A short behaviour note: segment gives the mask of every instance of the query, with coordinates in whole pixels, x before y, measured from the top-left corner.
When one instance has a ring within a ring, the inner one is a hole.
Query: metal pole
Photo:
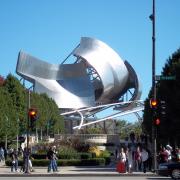
[[[16,148],[18,153],[18,141],[19,143],[18,138],[18,132],[17,135],[17,147]]]
[[[155,49],[155,40],[156,42],[155,35],[155,0],[153,0],[153,22],[152,20],[153,24],[153,35],[152,39],[153,43],[153,58],[152,56],[153,61],[152,65],[153,69],[153,97],[156,101],[156,84],[155,79],[156,73],[155,69],[156,71],[156,64]],[[155,126],[154,128],[154,169],[156,172],[157,168],[157,130]]]
[[[156,81],[155,77],[156,79],[155,64],[156,61],[155,56],[155,39],[156,41],[155,36],[155,0],[153,0],[153,12],[151,16],[150,17],[151,21],[152,19],[152,97],[155,101],[156,99]],[[153,160],[153,164],[155,172],[157,168],[157,148],[156,150],[157,146],[157,134],[156,129],[153,124],[154,119],[153,119],[156,112],[153,112],[152,121],[152,132],[153,148],[153,155],[154,153]]]
[[[36,126],[36,143],[38,143],[38,130]]]
[[[152,39],[152,44],[153,42],[152,47],[152,80],[153,94],[153,98],[156,99],[156,89],[155,74],[156,76],[155,67],[156,64],[154,63],[156,62],[155,55],[155,39],[156,41],[155,36],[155,0],[153,0],[153,12],[152,25],[153,25],[152,29],[153,27],[152,32],[153,30]]]
[[[9,120],[7,116],[6,117],[6,129],[5,142],[5,148],[7,151],[7,144],[8,138],[7,133],[7,129],[9,126]]]
[[[16,138],[17,142],[17,147],[16,148],[18,153],[18,148],[19,138],[19,134],[18,136],[19,132],[18,133],[19,129],[19,119],[17,119],[17,140]]]
[[[6,130],[5,143],[5,148],[7,151],[7,130]]]
[[[28,102],[27,117],[27,134],[26,132],[27,140],[27,145],[25,155],[26,155],[25,162],[25,172],[23,173],[30,173],[29,170],[29,123],[30,125],[29,112],[28,114],[30,107],[30,89],[28,89]]]

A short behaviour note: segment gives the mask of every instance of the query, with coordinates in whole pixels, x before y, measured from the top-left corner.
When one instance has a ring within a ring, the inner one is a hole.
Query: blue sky
[[[123,60],[128,60],[137,73],[142,83],[143,89],[142,99],[144,100],[147,96],[152,83],[151,73],[152,49],[152,24],[148,16],[152,13],[152,0],[0,0],[0,21],[1,25],[0,36],[0,58],[1,64],[0,75],[5,76],[9,73],[16,75],[15,70],[19,50],[22,50],[34,56],[53,64],[61,63],[66,57],[76,46],[80,42],[80,38],[84,36],[96,38],[106,43],[110,46],[120,55]],[[167,58],[180,47],[180,0],[156,0],[156,74],[160,74]]]

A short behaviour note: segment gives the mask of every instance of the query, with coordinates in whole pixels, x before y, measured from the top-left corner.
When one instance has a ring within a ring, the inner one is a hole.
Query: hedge
[[[93,157],[92,153],[88,153],[83,152],[79,153],[63,153],[57,154],[58,159],[89,159]],[[32,154],[32,157],[35,159],[46,159],[47,155],[48,154]]]
[[[59,166],[94,166],[103,165],[101,166],[105,165],[105,159],[103,158],[92,158],[88,159],[81,159],[83,160],[77,159],[61,159],[57,160],[58,167]],[[35,159],[33,160],[32,161],[33,166],[48,166],[49,162],[50,161],[46,159],[42,159],[40,160]],[[7,166],[11,166],[11,160],[6,160],[5,162]],[[19,160],[18,162],[19,166],[22,166],[23,163],[22,160]]]

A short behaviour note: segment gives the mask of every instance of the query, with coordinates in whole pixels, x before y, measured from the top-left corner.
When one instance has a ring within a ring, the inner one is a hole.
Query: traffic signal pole
[[[150,16],[151,22],[152,20],[152,93],[153,91],[152,96],[152,97],[155,101],[156,99],[156,80],[155,63],[156,59],[155,58],[155,39],[156,41],[155,36],[155,0],[153,0],[153,12]],[[153,121],[154,123],[154,114],[157,112],[153,111],[152,122],[152,134],[153,150],[152,148],[153,156],[153,165],[155,172],[157,168],[157,138],[156,140],[157,136],[157,131],[156,126],[155,128]]]
[[[25,158],[25,163],[24,161],[25,165],[25,169],[24,173],[30,174],[28,173],[30,173],[29,170],[29,129],[30,119],[29,115],[30,103],[30,87],[28,90],[28,98],[27,113],[27,126],[26,135],[27,141],[26,152],[24,152]]]

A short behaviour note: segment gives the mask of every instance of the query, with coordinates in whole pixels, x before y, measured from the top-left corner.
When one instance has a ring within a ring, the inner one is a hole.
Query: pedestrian
[[[177,148],[176,151],[176,161],[179,162],[180,162],[180,148]]]
[[[150,150],[148,149],[146,149],[148,153],[147,167],[150,172],[152,169],[152,161],[153,157],[152,159],[152,154]]]
[[[23,155],[22,165],[20,169],[20,172],[25,172],[25,168],[26,160],[27,156],[26,158],[27,150],[27,148],[25,147],[23,151],[22,149],[22,157]]]
[[[32,160],[30,149],[27,150],[27,147],[25,147],[23,153],[23,163],[21,167],[20,171],[24,172],[27,171],[29,172],[30,170],[30,172],[34,171],[32,165],[32,163],[31,158]]]
[[[165,147],[161,147],[159,154],[158,158],[159,156],[159,165],[160,163],[164,163],[168,162],[168,152],[167,152]]]
[[[57,160],[56,154],[53,147],[49,147],[49,149],[47,153],[47,157],[49,160],[48,170],[46,171],[51,172],[53,169],[53,172],[57,172],[58,171],[57,168],[56,158]]]
[[[168,162],[171,162],[172,160],[172,147],[170,145],[166,145],[166,151],[168,155]]]
[[[32,172],[34,171],[32,164],[33,157],[32,156],[31,150],[29,148],[29,163],[28,161],[29,165],[29,169],[31,173]]]
[[[57,161],[58,157],[57,159],[57,155],[56,146],[53,146],[53,162],[52,167],[53,165],[53,170],[54,172],[58,172]]]
[[[18,172],[18,153],[15,148],[11,154],[10,153],[11,161],[11,172],[14,172],[15,169],[15,172]]]
[[[136,171],[140,171],[141,169],[142,160],[141,155],[140,147],[138,146],[136,149],[135,153],[134,153],[135,167]]]
[[[142,162],[143,168],[143,172],[146,173],[147,164],[149,155],[148,156],[148,151],[144,148],[143,147],[141,154]]]
[[[126,155],[124,151],[124,148],[121,148],[120,150],[119,157],[119,161],[123,162],[124,164],[126,161]]]
[[[7,150],[8,149],[4,148],[4,157],[5,161],[7,158],[8,152],[7,154]]]
[[[125,165],[126,161],[126,155],[124,151],[124,148],[121,148],[118,156],[118,162],[116,168],[116,170],[120,173],[126,173],[126,163]]]
[[[125,161],[126,168],[126,172],[131,173],[132,173],[132,162],[133,164],[132,152],[131,151],[128,147],[125,152],[126,156],[126,163]]]

